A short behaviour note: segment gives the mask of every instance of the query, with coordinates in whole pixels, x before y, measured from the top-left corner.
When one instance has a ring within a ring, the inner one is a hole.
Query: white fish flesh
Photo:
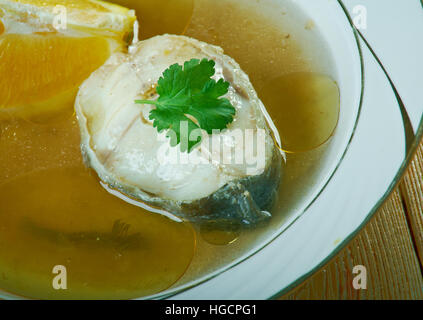
[[[216,222],[232,225],[251,227],[269,219],[270,211],[279,187],[283,157],[274,140],[278,138],[273,125],[247,76],[233,59],[225,55],[222,49],[184,36],[162,35],[132,45],[128,53],[116,53],[81,85],[75,104],[75,108],[81,132],[81,149],[86,163],[95,170],[103,182],[131,197],[167,211],[183,219],[199,223]],[[202,143],[189,154],[180,152],[180,146],[171,147],[165,132],[159,133],[149,118],[149,113],[155,106],[135,104],[136,99],[154,100],[158,97],[154,88],[163,72],[171,65],[177,63],[181,65],[192,58],[201,59],[214,59],[216,72],[213,78],[217,80],[222,78],[230,83],[229,91],[224,97],[230,100],[236,111],[233,121],[226,130],[214,135],[202,134]],[[242,139],[233,138],[235,132],[242,132]]]

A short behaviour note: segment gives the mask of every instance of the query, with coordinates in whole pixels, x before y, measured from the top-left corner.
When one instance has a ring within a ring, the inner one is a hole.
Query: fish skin
[[[136,189],[131,190],[111,181],[109,186],[133,198],[138,199],[152,206],[159,207],[184,220],[192,222],[201,225],[209,225],[216,229],[235,230],[242,228],[248,229],[263,225],[271,219],[270,212],[275,203],[280,184],[283,164],[284,160],[282,154],[276,150],[273,155],[272,162],[261,175],[251,176],[228,182],[228,183],[209,196],[193,201],[176,201],[163,199]]]
[[[260,173],[241,176],[232,173],[240,169],[236,167],[226,169],[220,181],[211,180],[210,185],[205,185],[206,191],[192,189],[202,195],[193,199],[178,199],[178,195],[171,197],[162,195],[158,192],[154,192],[142,186],[133,183],[113,172],[114,166],[107,167],[107,162],[118,152],[119,146],[110,147],[111,141],[109,137],[111,130],[102,130],[102,123],[98,124],[96,118],[108,118],[107,110],[98,109],[97,106],[87,106],[86,101],[92,101],[91,96],[96,94],[89,91],[91,85],[96,84],[98,91],[103,90],[104,86],[110,86],[112,91],[119,83],[119,78],[108,82],[107,72],[115,68],[126,68],[131,71],[131,65],[137,65],[138,55],[128,62],[128,58],[120,54],[111,57],[108,62],[91,76],[81,87],[75,103],[75,108],[81,132],[81,150],[85,163],[96,171],[100,179],[110,187],[146,204],[161,208],[185,220],[200,224],[210,224],[221,226],[226,229],[243,227],[252,228],[269,221],[271,217],[270,211],[276,199],[281,179],[284,156],[273,140],[272,136],[274,125],[268,125],[269,120],[265,115],[264,107],[258,98],[248,78],[235,61],[224,54],[221,48],[209,45],[187,37],[165,35],[156,37],[145,41],[160,41],[162,36],[166,41],[186,41],[195,58],[204,50],[223,66],[221,71],[225,75],[225,79],[231,83],[234,94],[242,98],[247,98],[249,109],[256,127],[266,129],[266,166]],[[150,68],[150,72],[155,72],[157,79],[163,71],[154,70],[153,66],[147,65],[146,69]],[[131,116],[138,112],[128,108],[123,111]],[[137,81],[138,73],[127,75],[132,77],[132,82]],[[90,132],[90,125],[95,128],[101,128],[94,132]],[[98,77],[103,77],[103,83],[96,83]],[[241,118],[238,122],[242,122],[242,110],[236,114]],[[122,60],[129,65],[118,65]],[[145,131],[157,135],[155,130]],[[235,68],[229,72],[224,67]],[[237,120],[229,126],[236,126]],[[120,109],[113,105],[115,112]],[[142,49],[143,43],[135,51]],[[109,155],[103,150],[111,150]],[[117,74],[111,74],[112,79]],[[141,126],[141,121],[135,125]],[[147,47],[150,43],[144,42]]]
[[[246,177],[235,181],[231,181],[210,196],[189,204],[181,203],[179,216],[191,221],[201,224],[211,224],[217,227],[222,226],[227,229],[236,229],[241,227],[248,228],[255,227],[263,224],[271,218],[270,212],[275,202],[281,179],[281,169],[283,160],[280,152],[275,152],[271,165],[260,175]],[[201,212],[200,216],[195,213]]]

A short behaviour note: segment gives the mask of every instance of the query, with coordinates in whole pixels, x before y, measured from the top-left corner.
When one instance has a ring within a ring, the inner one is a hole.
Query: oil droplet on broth
[[[167,33],[172,34],[183,34],[190,22],[193,12],[194,4],[194,0],[141,0],[137,1],[133,0],[112,0],[112,2],[135,10],[140,25],[139,32],[139,36],[140,40],[147,39],[154,36]]]
[[[213,245],[217,245],[221,246],[230,244],[235,242],[238,238],[240,234],[240,232],[236,230],[220,230],[216,228],[205,226],[201,226],[200,229],[200,234],[202,239],[208,243]]]
[[[10,292],[15,292],[28,297],[43,298],[131,298],[158,293],[168,288],[178,280],[185,272],[192,260],[195,248],[195,232],[189,224],[175,222],[165,217],[147,212],[137,207],[127,204],[115,197],[111,197],[99,184],[97,179],[88,170],[84,171],[79,168],[59,168],[39,171],[22,176],[0,186],[0,269],[7,277],[0,277],[0,288]],[[52,283],[53,277],[52,270],[55,265],[66,266],[68,278],[68,290],[53,290]]]
[[[302,152],[314,149],[325,143],[333,134],[338,122],[340,107],[340,98],[339,89],[335,81],[328,76],[315,73],[304,73],[301,72],[289,74],[270,80],[258,91],[261,99],[272,118],[278,128],[281,137],[282,145],[282,149],[287,152]]]

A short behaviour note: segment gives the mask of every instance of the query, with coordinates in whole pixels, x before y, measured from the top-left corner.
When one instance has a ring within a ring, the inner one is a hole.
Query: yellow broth
[[[233,57],[249,75],[282,135],[290,138],[288,148],[294,150],[314,149],[306,152],[288,154],[278,200],[270,226],[247,232],[225,232],[213,230],[200,230],[188,223],[180,223],[129,204],[108,193],[101,185],[95,173],[85,167],[80,153],[78,124],[70,109],[63,112],[63,116],[45,120],[29,121],[24,119],[4,120],[0,121],[0,288],[22,296],[33,298],[133,298],[157,293],[169,288],[186,283],[221,267],[239,257],[281,225],[303,199],[314,180],[328,142],[315,149],[327,140],[334,130],[339,111],[339,95],[336,84],[307,55],[307,45],[284,28],[283,17],[291,13],[281,12],[281,19],[268,19],[257,1],[211,0],[117,0],[112,1],[135,9],[140,19],[141,38],[164,33],[182,33],[223,47],[226,53]],[[286,100],[278,93],[293,85],[302,90],[312,89],[316,79],[323,83],[319,91],[328,93],[317,97],[320,101],[301,100],[302,95],[290,95]],[[52,268],[57,265],[64,265],[67,271],[67,290],[55,290],[52,285],[55,275]],[[286,126],[285,113],[302,116],[302,126]],[[284,81],[292,73],[306,74],[304,81]],[[327,112],[323,118],[320,112]]]
[[[179,223],[129,204],[111,195],[101,187],[95,173],[85,168],[80,157],[78,133],[73,118],[58,124],[38,126],[25,122],[16,122],[3,127],[1,141],[1,172],[8,177],[2,176],[0,187],[0,286],[5,290],[36,298],[130,298],[152,294],[168,288],[182,276],[191,262],[195,247],[195,234],[189,223]],[[55,290],[52,285],[54,276],[52,270],[57,264],[67,267],[68,290]]]

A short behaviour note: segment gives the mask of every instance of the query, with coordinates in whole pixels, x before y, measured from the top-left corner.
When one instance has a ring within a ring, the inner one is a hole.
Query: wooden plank
[[[400,185],[401,194],[404,200],[408,219],[415,246],[418,253],[421,265],[423,265],[423,141],[419,147],[414,158],[403,179]]]
[[[313,276],[298,287],[281,298],[283,299],[423,299],[423,280],[419,262],[413,243],[399,190],[395,190],[390,198],[355,239],[324,267]],[[364,265],[367,270],[367,290],[355,290],[351,284],[355,275],[351,272],[356,265]]]

